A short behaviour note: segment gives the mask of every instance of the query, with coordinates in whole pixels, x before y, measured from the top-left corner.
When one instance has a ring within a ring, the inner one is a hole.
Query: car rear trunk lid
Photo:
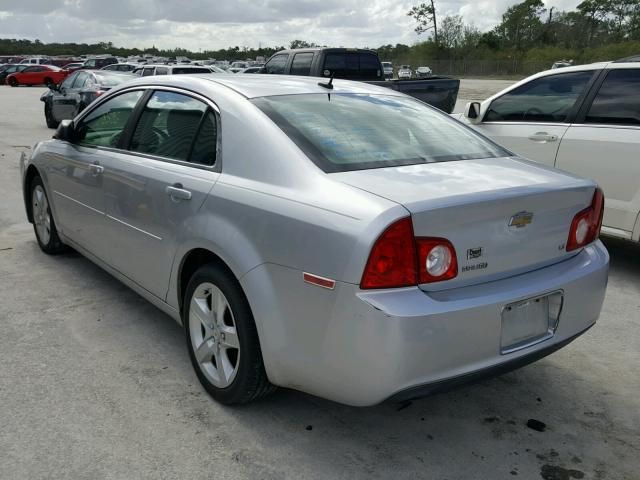
[[[595,186],[593,182],[519,158],[494,158],[490,159],[456,161],[348,172],[332,174],[335,179],[401,204],[410,212],[416,237],[442,237],[452,242],[456,251],[458,263],[458,276],[453,279],[420,286],[426,290],[438,290],[500,279],[543,267],[573,256],[577,252],[566,252],[565,246],[573,216],[590,204]]]

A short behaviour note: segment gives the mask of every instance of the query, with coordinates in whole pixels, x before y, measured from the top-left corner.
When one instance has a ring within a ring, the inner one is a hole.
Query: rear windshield
[[[327,173],[436,162],[508,156],[508,152],[444,114],[414,99],[396,96],[352,94],[304,94],[254,98],[253,103],[272,119],[309,158]]]
[[[207,68],[201,67],[203,68],[191,67],[174,67],[172,73],[175,74],[186,74],[207,73],[211,73],[211,70]]]
[[[323,70],[329,70],[331,75],[337,78],[360,79],[373,79],[381,77],[380,64],[377,55],[372,53],[352,52],[338,52],[334,53],[327,53],[324,62]]]

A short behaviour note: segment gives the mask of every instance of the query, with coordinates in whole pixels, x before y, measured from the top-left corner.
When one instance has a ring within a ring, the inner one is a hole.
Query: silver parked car
[[[598,318],[606,289],[609,257],[598,237],[604,198],[593,182],[519,158],[432,107],[390,89],[342,80],[325,82],[298,76],[267,83],[260,75],[142,77],[103,95],[73,120],[62,121],[54,139],[39,143],[21,162],[26,209],[42,251],[53,254],[73,247],[183,324],[191,360],[202,385],[219,401],[231,404],[251,401],[283,385],[354,406],[416,397],[524,365],[559,349],[590,328]]]

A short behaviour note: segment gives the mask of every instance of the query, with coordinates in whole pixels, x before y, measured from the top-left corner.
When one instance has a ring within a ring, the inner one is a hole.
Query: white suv
[[[640,242],[640,62],[620,61],[568,67],[541,72],[517,83],[481,103],[472,102],[467,105],[461,120],[521,156],[595,180],[604,191],[606,197],[603,233]]]

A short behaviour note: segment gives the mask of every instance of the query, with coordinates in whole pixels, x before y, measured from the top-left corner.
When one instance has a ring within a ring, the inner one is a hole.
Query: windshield
[[[414,99],[397,96],[352,94],[304,94],[254,98],[253,103],[272,119],[309,158],[327,173],[393,166],[482,158],[491,158],[510,155],[507,151],[480,136],[448,116]]]

